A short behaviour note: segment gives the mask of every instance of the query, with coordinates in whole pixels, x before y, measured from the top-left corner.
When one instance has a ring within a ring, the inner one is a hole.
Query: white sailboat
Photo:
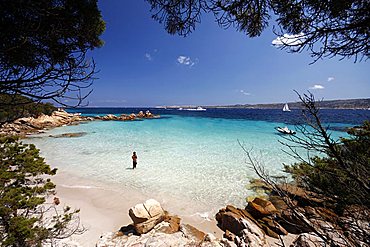
[[[286,112],[290,112],[291,110],[289,108],[288,104],[286,103],[283,108],[283,111]]]

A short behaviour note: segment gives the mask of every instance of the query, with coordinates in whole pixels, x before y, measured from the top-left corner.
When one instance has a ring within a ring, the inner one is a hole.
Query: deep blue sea
[[[290,112],[285,112],[275,109],[244,109],[238,108],[234,109],[216,108],[211,108],[206,111],[190,111],[173,109],[155,108],[79,108],[75,109],[71,108],[67,111],[72,113],[76,112],[91,116],[109,114],[126,114],[135,113],[148,110],[154,114],[158,114],[162,116],[176,116],[202,118],[238,119],[243,120],[262,121],[283,123],[292,125],[295,124],[304,123],[304,118],[302,118],[302,111],[297,109],[293,110]],[[338,123],[342,124],[355,125],[363,123],[363,121],[370,119],[370,110],[349,110],[321,109],[320,114],[321,120],[325,123]]]
[[[137,190],[161,201],[166,200],[169,205],[173,201],[190,202],[185,205],[193,205],[192,213],[208,211],[211,213],[228,204],[244,207],[246,198],[254,193],[247,188],[249,180],[257,176],[246,162],[246,156],[239,144],[239,142],[257,158],[271,175],[282,175],[282,163],[288,164],[296,161],[283,151],[284,147],[278,142],[282,138],[273,127],[286,126],[293,129],[295,124],[302,123],[303,119],[301,111],[282,112],[281,110],[251,109],[207,109],[207,111],[186,111],[152,108],[82,108],[78,109],[68,109],[69,112],[78,112],[84,115],[123,114],[137,113],[141,110],[145,111],[149,109],[152,113],[161,115],[161,119],[146,119],[142,121],[121,122],[117,121],[95,121],[73,126],[67,126],[54,129],[29,140],[37,146],[50,165],[58,167],[60,171],[75,175],[90,180],[92,185],[116,186],[126,190]],[[358,125],[370,118],[370,110],[321,110],[322,121],[331,128],[333,139],[348,135],[341,130],[349,126]],[[48,136],[71,132],[87,132],[84,136],[76,138],[52,138]],[[138,168],[132,171],[131,156],[134,150],[138,155]]]

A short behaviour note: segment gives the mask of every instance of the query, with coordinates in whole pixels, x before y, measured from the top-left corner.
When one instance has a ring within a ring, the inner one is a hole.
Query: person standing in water
[[[133,169],[135,169],[137,164],[137,157],[136,152],[133,152],[132,158],[133,162]]]

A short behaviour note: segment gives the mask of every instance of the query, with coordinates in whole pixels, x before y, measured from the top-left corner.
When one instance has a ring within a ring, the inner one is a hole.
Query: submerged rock
[[[49,135],[49,137],[58,138],[66,138],[81,137],[87,134],[87,132],[78,132],[74,133],[66,133],[55,135]]]

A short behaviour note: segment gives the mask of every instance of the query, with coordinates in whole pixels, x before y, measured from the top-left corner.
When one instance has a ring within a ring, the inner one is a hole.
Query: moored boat
[[[280,132],[280,133],[293,135],[297,133],[293,130],[291,130],[286,126],[284,127],[275,127],[276,130]]]

